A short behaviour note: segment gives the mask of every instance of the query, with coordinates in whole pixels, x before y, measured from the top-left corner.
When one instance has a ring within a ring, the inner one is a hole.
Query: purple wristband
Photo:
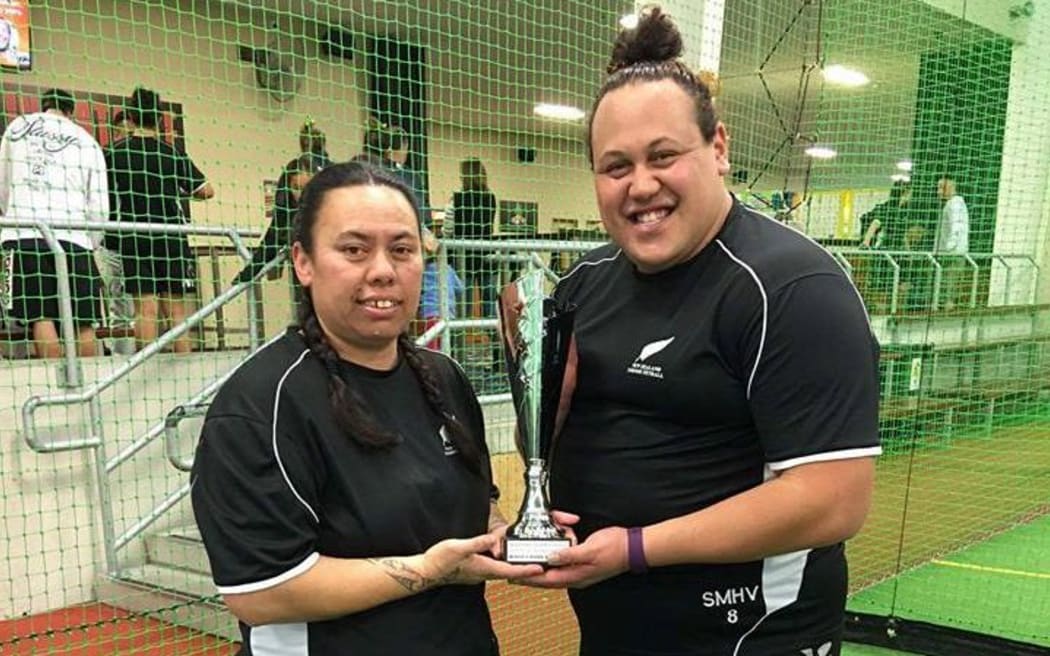
[[[628,539],[628,564],[630,572],[637,574],[645,574],[648,570],[648,564],[646,560],[644,549],[642,527],[631,527],[627,529]]]

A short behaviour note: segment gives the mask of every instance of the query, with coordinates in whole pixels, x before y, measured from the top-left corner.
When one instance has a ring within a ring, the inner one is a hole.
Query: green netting
[[[435,291],[412,331],[457,357],[483,397],[494,465],[507,515],[517,511],[521,475],[500,352],[495,347],[493,292],[537,255],[556,273],[566,270],[584,244],[604,240],[581,139],[581,120],[537,117],[540,102],[587,110],[628,2],[404,2],[197,0],[0,2],[0,36],[16,34],[0,57],[3,130],[39,110],[42,92],[56,86],[75,94],[75,119],[130,179],[129,152],[163,152],[151,185],[122,178],[124,221],[131,203],[161,198],[174,235],[120,229],[92,235],[93,254],[67,259],[71,287],[94,315],[80,326],[98,342],[77,358],[58,320],[55,335],[37,334],[18,317],[15,273],[29,265],[54,266],[53,244],[13,245],[12,239],[45,237],[19,219],[62,216],[84,175],[49,182],[16,211],[6,210],[0,345],[0,654],[233,653],[231,622],[213,591],[185,495],[188,465],[201,417],[217,381],[293,317],[289,266],[265,263],[287,243],[287,198],[322,159],[347,160],[368,144],[390,146],[403,138],[408,178],[420,194],[429,228],[449,245],[433,260],[433,279],[453,281]],[[882,348],[882,457],[874,506],[864,531],[850,543],[852,610],[1050,647],[1050,538],[1046,526],[1050,503],[1050,299],[1045,282],[1050,166],[1050,63],[1041,53],[1050,33],[1047,1],[680,0],[666,4],[685,34],[689,61],[720,76],[719,109],[730,130],[733,171],[726,183],[743,201],[807,233],[840,259],[865,301]],[[572,654],[579,638],[565,595],[493,583],[488,594],[504,654]],[[129,94],[140,85],[160,94],[153,140],[118,157]],[[462,239],[542,239],[535,247],[464,249]],[[60,306],[58,290],[20,284],[35,305]],[[25,180],[55,153],[34,152],[13,163]],[[865,73],[869,82],[851,88],[830,78],[833,65]],[[937,185],[947,175],[961,198],[947,211]],[[135,278],[170,281],[157,300]],[[215,197],[207,196],[188,161],[213,185]],[[443,332],[438,319],[475,319]],[[179,320],[203,308],[199,322],[180,328]],[[959,233],[959,202],[969,221]]]

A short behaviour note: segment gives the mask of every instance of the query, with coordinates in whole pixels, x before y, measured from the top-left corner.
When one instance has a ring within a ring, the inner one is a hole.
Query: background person
[[[417,334],[422,335],[441,319],[440,296],[440,278],[441,274],[436,256],[439,245],[436,240],[424,241],[425,265],[423,276],[420,309],[421,324]],[[447,308],[446,318],[453,319],[457,316],[456,309],[464,295],[465,285],[453,266],[448,264],[445,271],[445,289]],[[441,350],[444,337],[438,336],[426,342],[426,348]]]
[[[219,592],[242,624],[246,654],[480,656],[499,654],[485,601],[483,580],[537,574],[540,566],[512,566],[492,558],[506,524],[496,508],[481,409],[463,371],[445,355],[415,347],[404,332],[419,302],[422,267],[420,219],[411,189],[388,172],[359,162],[329,166],[310,181],[299,204],[292,257],[303,290],[297,326],[245,362],[215,396],[203,427],[191,474],[193,507]]]
[[[135,126],[132,136],[116,144],[106,153],[110,179],[111,203],[119,221],[184,225],[189,222],[183,210],[183,201],[188,198],[204,200],[214,197],[214,189],[188,155],[168,143],[160,136],[161,119],[159,95],[150,90],[137,87],[126,103],[125,110]],[[186,234],[135,233],[115,232],[107,237],[107,247],[120,252],[125,288],[134,299],[136,311],[135,334],[138,349],[155,340],[159,332],[159,321],[165,319],[173,326],[185,320],[189,313],[189,303],[185,297],[195,295],[197,281],[195,259]],[[174,341],[174,352],[185,353],[191,350],[191,334],[185,333]]]
[[[105,159],[100,146],[90,134],[74,122],[75,100],[68,91],[53,88],[42,95],[40,112],[18,116],[7,127],[0,142],[0,213],[9,218],[38,220],[46,224],[55,222],[106,221],[109,217]],[[38,230],[31,228],[3,228],[0,232],[6,280],[10,290],[5,313],[30,326],[36,356],[44,359],[61,357],[58,281],[54,254]],[[94,260],[93,250],[101,238],[97,233],[83,229],[56,228],[53,233],[65,251],[78,353],[82,356],[96,356],[95,326],[101,321],[102,282]]]
[[[969,234],[970,222],[968,209],[963,197],[958,194],[954,177],[950,175],[944,175],[939,178],[937,190],[938,197],[943,203],[937,231],[935,250],[939,254],[952,256],[940,259],[943,267],[941,303],[944,309],[951,310],[963,299],[965,288],[965,279],[968,268],[966,260],[962,256],[969,252]]]
[[[550,491],[554,507],[577,515],[576,533],[583,542],[556,555],[551,569],[528,582],[544,586],[568,586],[581,631],[581,653],[590,656],[709,654],[756,656],[840,653],[848,577],[843,542],[860,529],[870,505],[878,443],[878,348],[859,295],[832,256],[803,235],[741,205],[726,190],[722,178],[730,172],[727,130],[717,117],[707,83],[681,62],[682,40],[675,26],[658,8],[648,8],[634,30],[622,33],[590,116],[588,140],[598,207],[612,243],[585,256],[558,284],[556,299],[575,306],[575,365],[564,388],[567,413],[551,459]]]
[[[485,165],[477,158],[469,158],[459,162],[461,188],[454,193],[445,213],[443,232],[457,239],[487,240],[492,238],[497,206],[496,197],[489,187]],[[497,293],[496,266],[491,257],[492,251],[472,251],[461,252],[456,259],[457,267],[466,279],[470,290],[465,300],[472,307],[475,289],[482,302],[482,316],[491,318],[496,316],[495,304]],[[462,315],[471,316],[470,308],[466,308]]]
[[[361,153],[354,157],[353,161],[363,161],[383,168],[393,173],[408,185],[417,199],[423,219],[423,226],[430,231],[430,210],[427,191],[423,184],[421,176],[407,166],[410,150],[409,135],[399,126],[385,124],[371,116],[368,124]]]
[[[442,231],[458,239],[488,240],[492,238],[497,206],[496,197],[489,187],[485,165],[477,158],[469,158],[459,162],[461,188],[455,192],[446,210]],[[466,283],[466,291],[461,297],[460,315],[468,318],[473,317],[475,297],[481,300],[480,313],[481,318],[496,318],[496,300],[499,289],[499,266],[492,258],[494,251],[460,251],[454,260]],[[497,372],[502,363],[502,348],[495,332],[487,331],[490,342],[490,372]],[[466,340],[466,334],[459,332],[454,340],[456,357],[463,362],[468,362]]]
[[[284,166],[276,184],[272,219],[259,245],[253,252],[252,261],[241,270],[235,279],[235,283],[249,281],[284,248],[291,248],[290,236],[301,193],[312,176],[332,162],[327,152],[325,135],[309,118],[301,128],[299,134],[300,154]],[[271,279],[276,279],[281,274],[279,269],[272,272]]]

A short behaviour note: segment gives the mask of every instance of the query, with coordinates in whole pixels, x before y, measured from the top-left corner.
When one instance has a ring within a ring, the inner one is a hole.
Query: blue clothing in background
[[[421,314],[424,319],[433,318],[439,316],[439,280],[438,263],[432,260],[427,262],[423,273],[421,303]],[[449,266],[446,270],[446,288],[449,318],[455,318],[455,311],[458,297],[464,293],[464,284],[453,268]]]

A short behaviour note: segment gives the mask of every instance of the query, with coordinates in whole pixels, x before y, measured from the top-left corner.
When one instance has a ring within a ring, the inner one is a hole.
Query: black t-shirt
[[[550,482],[553,506],[581,515],[580,539],[605,526],[643,526],[694,512],[756,486],[777,472],[808,462],[878,455],[878,348],[858,293],[830,255],[806,237],[736,203],[717,238],[690,261],[654,275],[641,275],[615,246],[605,246],[587,255],[559,284],[555,297],[578,307],[575,329],[579,358],[577,384],[568,416],[552,457]],[[647,576],[623,575],[570,595],[580,621],[584,654],[796,654],[834,639],[841,627],[847,576],[842,545],[738,564],[679,566],[653,569]]]
[[[345,364],[339,375],[366,398],[369,409],[384,425],[395,428],[404,441],[386,452],[371,450],[346,437],[336,426],[328,404],[327,373],[296,332],[290,332],[252,357],[226,382],[212,403],[201,434],[192,475],[193,506],[219,593],[262,591],[309,569],[320,555],[350,559],[418,554],[442,539],[472,537],[487,531],[491,476],[486,459],[482,475],[473,474],[442,433],[442,419],[429,408],[415,373],[404,359],[388,373]],[[242,628],[248,652],[294,654],[307,656],[417,654],[441,656],[489,656],[495,645],[482,585],[444,586],[335,620]],[[456,364],[440,353],[421,351],[430,369],[437,375],[450,410],[484,446],[483,416],[468,381]]]
[[[127,222],[183,224],[188,222],[182,203],[207,182],[205,177],[186,154],[163,141],[154,137],[133,136],[115,143],[105,154],[109,174],[110,206],[115,219]],[[165,236],[142,234],[111,233],[106,240],[107,247],[134,256],[188,257],[188,238],[184,235]]]
[[[252,260],[238,274],[234,282],[245,282],[251,279],[270,261],[276,257],[282,248],[290,248],[294,221],[298,208],[298,202],[291,188],[291,171],[298,171],[301,159],[306,156],[310,157],[312,166],[311,175],[332,163],[326,154],[304,154],[286,163],[276,183],[271,222],[258,245],[252,254]]]

